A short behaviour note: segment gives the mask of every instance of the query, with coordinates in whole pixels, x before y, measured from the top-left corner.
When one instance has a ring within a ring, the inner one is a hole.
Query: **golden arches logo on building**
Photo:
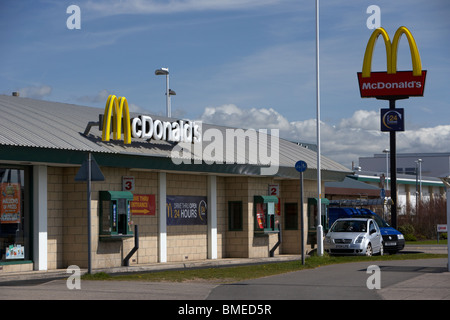
[[[388,34],[385,29],[381,28],[374,30],[367,44],[363,62],[362,72],[358,73],[358,78],[360,89],[361,97],[374,97],[378,98],[396,96],[396,97],[423,96],[426,74],[426,70],[422,70],[422,66],[419,52],[414,38],[411,33],[405,26],[398,28],[391,43],[391,41]],[[412,63],[412,71],[397,71],[397,58],[398,46],[400,39],[403,34],[407,37],[410,50]],[[372,72],[371,69],[373,52],[375,47],[376,41],[381,34],[384,41],[386,53],[387,72]]]
[[[122,135],[122,120],[123,118],[124,136],[124,144],[131,144],[131,127],[129,109],[127,99],[124,97],[119,97],[119,98],[114,95],[109,95],[106,103],[103,121],[102,141],[110,141],[111,125],[111,117],[113,117],[113,140],[120,140]]]
[[[202,139],[201,130],[201,124],[189,120],[163,121],[158,119],[153,120],[151,116],[141,115],[131,119],[127,99],[124,97],[117,97],[114,95],[109,95],[106,104],[102,124],[102,141],[110,141],[112,130],[114,140],[118,140],[122,139],[122,126],[123,128],[123,136],[124,144],[131,144],[131,138],[138,138],[147,141],[151,139],[175,142],[199,143]]]

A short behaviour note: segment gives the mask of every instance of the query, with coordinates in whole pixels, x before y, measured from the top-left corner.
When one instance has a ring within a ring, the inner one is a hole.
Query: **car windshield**
[[[371,218],[374,219],[379,227],[382,228],[390,227],[390,225],[384,220],[379,217],[380,216],[374,215],[361,215],[361,217]]]
[[[339,220],[334,223],[334,224],[330,230],[332,232],[366,232],[366,221],[356,220]]]

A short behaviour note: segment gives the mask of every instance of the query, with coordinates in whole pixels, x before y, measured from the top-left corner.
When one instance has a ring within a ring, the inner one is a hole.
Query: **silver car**
[[[324,246],[325,251],[331,254],[365,255],[370,256],[377,254],[383,255],[383,239],[379,228],[377,224],[373,219],[367,218],[343,218],[335,221],[325,237]]]

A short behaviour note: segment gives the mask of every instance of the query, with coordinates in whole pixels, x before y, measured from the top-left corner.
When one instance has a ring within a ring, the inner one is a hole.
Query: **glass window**
[[[366,232],[366,221],[356,220],[337,220],[333,225],[330,230],[330,232]]]
[[[230,201],[228,202],[229,218],[229,230],[232,231],[242,231],[243,229],[243,219],[242,206],[242,202],[240,201]]]
[[[255,219],[254,230],[257,232],[272,232],[278,230],[278,225],[276,224],[275,213],[275,203],[270,201],[266,202],[255,202],[254,208],[255,214]]]
[[[287,230],[297,230],[298,228],[298,204],[296,203],[285,203],[285,210],[284,215],[285,213],[284,225],[285,223],[284,228]]]
[[[30,246],[30,220],[28,194],[26,191],[27,186],[26,179],[26,170],[18,168],[10,168],[0,167],[0,261],[3,262],[7,261],[28,260],[30,256],[31,247]]]

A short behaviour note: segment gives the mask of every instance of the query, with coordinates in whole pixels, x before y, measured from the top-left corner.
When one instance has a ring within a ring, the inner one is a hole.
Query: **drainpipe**
[[[135,245],[134,247],[128,254],[125,258],[124,261],[124,266],[129,266],[129,261],[130,259],[133,255],[139,248],[139,240],[138,229],[138,225],[135,225],[134,237],[135,241]]]
[[[278,229],[279,227],[278,234],[278,241],[270,251],[270,257],[274,257],[274,253],[277,248],[278,248],[282,241],[281,230],[281,223],[278,223]]]

